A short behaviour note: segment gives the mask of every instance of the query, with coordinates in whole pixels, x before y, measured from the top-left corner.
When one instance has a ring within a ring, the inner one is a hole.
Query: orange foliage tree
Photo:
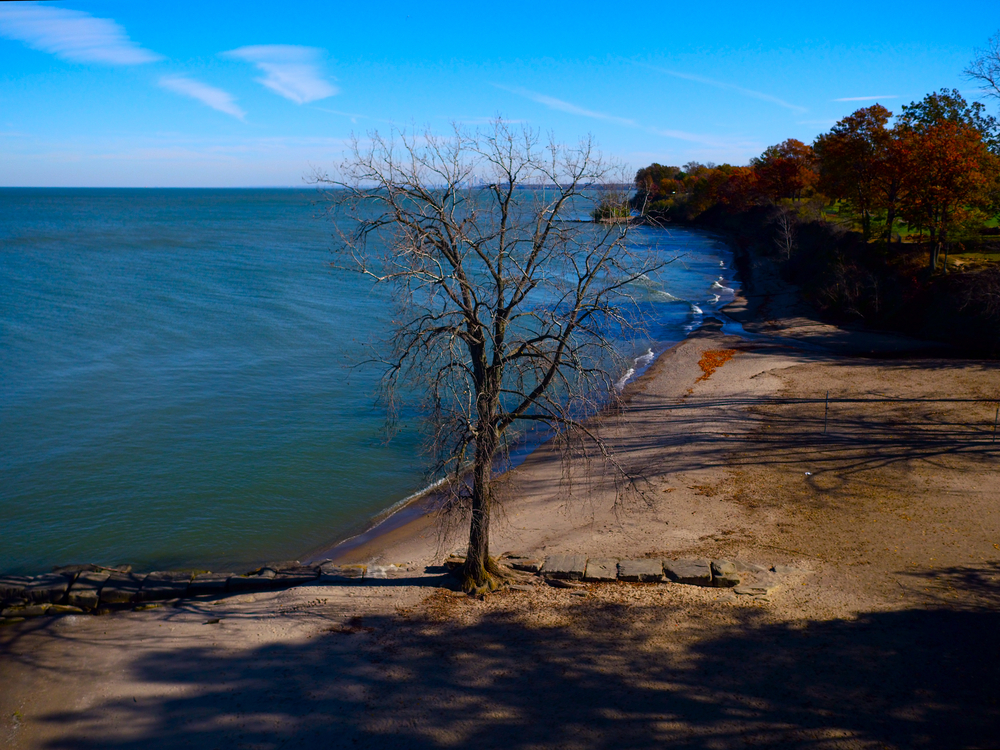
[[[760,157],[755,157],[750,162],[756,176],[757,189],[762,196],[774,199],[787,198],[798,200],[806,190],[815,184],[817,177],[814,167],[814,153],[811,147],[795,139],[788,139],[781,143],[767,148]]]
[[[940,120],[929,125],[913,126],[903,122],[898,127],[904,148],[904,164],[903,182],[906,187],[900,206],[900,214],[911,225],[928,233],[930,241],[929,265],[932,270],[937,267],[940,250],[955,229],[971,221],[982,221],[995,196],[1000,168],[998,158],[989,151],[980,132],[968,123]]]
[[[844,200],[861,219],[863,236],[866,241],[870,238],[872,218],[876,211],[893,202],[898,190],[892,188],[897,182],[889,172],[894,169],[898,160],[894,159],[894,133],[885,126],[893,113],[877,103],[870,107],[860,109],[839,121],[829,132],[818,137],[813,145],[819,172],[817,188],[828,197]]]

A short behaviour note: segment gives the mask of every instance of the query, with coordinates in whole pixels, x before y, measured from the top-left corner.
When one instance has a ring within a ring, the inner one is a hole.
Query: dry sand
[[[604,424],[626,465],[644,478],[647,501],[614,510],[614,492],[602,475],[576,468],[570,494],[558,453],[544,446],[512,474],[506,516],[493,535],[493,549],[536,555],[571,552],[613,557],[722,557],[795,567],[765,599],[674,584],[600,584],[579,592],[540,585],[475,600],[455,593],[439,565],[447,552],[461,546],[460,536],[444,537],[431,519],[418,519],[351,551],[348,556],[407,569],[404,577],[364,586],[310,586],[109,616],[45,618],[0,630],[0,746],[14,748],[150,748],[445,747],[568,748],[695,747],[881,748],[998,746],[1000,739],[1000,443],[990,442],[995,406],[974,400],[1000,398],[997,363],[933,358],[916,341],[841,330],[811,321],[780,286],[758,282],[758,296],[731,308],[748,330],[779,335],[775,339],[729,337],[712,325],[666,353],[633,388],[626,419]],[[706,352],[730,351],[733,356],[707,378],[699,364]]]

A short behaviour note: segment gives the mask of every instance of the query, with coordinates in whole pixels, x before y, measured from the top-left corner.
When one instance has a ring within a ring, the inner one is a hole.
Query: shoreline
[[[396,503],[370,519],[361,532],[303,555],[302,563],[313,564],[327,561],[339,564],[358,564],[370,561],[400,539],[419,534],[435,524],[434,514],[440,507],[441,498],[436,492],[437,488],[452,480],[442,478]],[[629,376],[622,393],[623,404],[627,409],[631,392],[642,387],[643,380],[656,377],[656,364],[665,356],[704,330],[722,331],[727,324],[711,314],[705,314],[698,327],[688,332],[685,337],[655,353],[642,370]],[[546,438],[523,452],[513,466],[498,475],[498,480],[529,459],[531,455],[545,446],[552,438]],[[716,311],[722,314],[732,302]],[[739,297],[741,287],[734,290]],[[600,420],[603,415],[596,415],[595,419]]]
[[[698,327],[688,331],[683,338],[656,353],[644,368],[626,382],[622,398],[626,411],[633,394],[641,391],[659,375],[659,364],[690,341],[709,335],[734,336],[751,346],[755,343],[780,348],[798,349],[833,356],[874,356],[906,357],[941,353],[941,344],[889,332],[847,329],[820,321],[795,287],[783,281],[770,260],[749,255],[742,260],[731,236],[720,230],[700,228],[702,232],[725,242],[732,254],[731,268],[734,272],[734,299],[711,313],[704,313]],[[314,563],[328,561],[340,564],[358,564],[383,561],[387,551],[406,540],[427,535],[437,524],[434,514],[441,504],[435,490],[446,478],[430,485],[373,517],[359,533],[305,555],[302,562]],[[548,439],[535,445],[499,478],[512,471],[546,446]],[[754,290],[750,293],[743,273],[750,273]]]
[[[669,583],[608,582],[556,588],[537,576],[479,600],[460,593],[443,564],[450,540],[432,515],[400,516],[397,528],[358,541],[350,553],[374,562],[364,580],[319,580],[292,588],[201,597],[107,615],[42,617],[0,628],[0,734],[12,748],[94,747],[308,746],[333,735],[345,746],[434,748],[460,745],[560,747],[572,736],[581,748],[634,747],[821,745],[831,748],[989,746],[1000,718],[995,632],[1000,611],[1000,493],[995,480],[1000,445],[989,442],[995,409],[968,401],[996,396],[996,362],[891,356],[911,343],[808,324],[771,298],[770,316],[748,317],[765,298],[750,299],[734,320],[769,335],[745,341],[712,322],[660,355],[630,389],[628,409],[599,425],[630,472],[643,478],[644,500],[621,506],[602,466],[571,456],[572,484],[565,482],[566,455],[544,443],[506,477],[504,511],[491,535],[491,550],[541,558],[569,554],[604,560],[703,558],[736,561],[746,573],[779,579],[761,595]],[[833,398],[827,426],[823,395]],[[818,349],[832,339],[840,350]],[[871,357],[873,345],[889,356]]]

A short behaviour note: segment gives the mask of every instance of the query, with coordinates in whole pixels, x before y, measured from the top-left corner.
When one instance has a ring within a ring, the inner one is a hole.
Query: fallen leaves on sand
[[[708,350],[704,352],[698,363],[704,374],[695,381],[696,383],[709,378],[717,369],[721,367],[732,358],[736,353],[736,349],[720,349],[718,350]]]

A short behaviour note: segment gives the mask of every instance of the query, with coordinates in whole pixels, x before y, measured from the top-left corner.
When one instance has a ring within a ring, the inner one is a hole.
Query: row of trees
[[[769,148],[747,166],[737,166],[690,163],[681,168],[652,165],[637,172],[635,204],[649,215],[693,220],[716,205],[735,212],[763,202],[798,202],[807,196],[840,203],[840,213],[857,221],[866,242],[874,237],[889,241],[900,220],[929,240],[931,268],[937,267],[939,250],[955,234],[981,224],[1000,209],[1000,124],[978,103],[968,103],[957,90],[942,90],[904,107],[891,125],[893,113],[879,104],[857,110],[816,139],[811,146],[792,138]]]

